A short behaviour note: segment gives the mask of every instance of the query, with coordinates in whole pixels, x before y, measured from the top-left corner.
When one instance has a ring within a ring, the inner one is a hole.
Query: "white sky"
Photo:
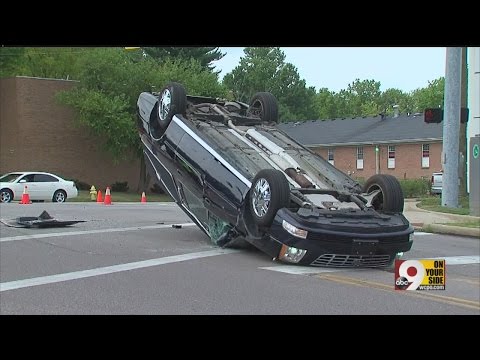
[[[332,91],[338,91],[345,88],[356,79],[380,81],[382,91],[391,88],[396,88],[406,92],[428,86],[428,82],[445,75],[445,63],[446,49],[439,47],[353,47],[349,48],[343,47],[281,47],[286,56],[286,62],[292,63],[297,69],[301,78],[306,80],[307,86],[314,86],[316,90],[324,86]],[[221,51],[228,54],[222,59],[214,63],[217,70],[221,70],[220,78],[235,68],[239,63],[240,58],[244,55],[242,47],[220,47]]]

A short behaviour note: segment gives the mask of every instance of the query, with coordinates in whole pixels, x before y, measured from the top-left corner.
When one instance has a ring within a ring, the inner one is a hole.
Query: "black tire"
[[[288,181],[285,176],[281,171],[274,169],[263,169],[257,173],[252,183],[252,186],[249,193],[249,210],[255,223],[259,226],[263,227],[267,227],[271,225],[276,214],[279,209],[289,206],[290,200],[290,187]]]
[[[66,201],[67,197],[67,195],[65,191],[63,190],[56,190],[52,198],[52,202],[62,203]]]
[[[271,122],[278,123],[278,104],[277,100],[274,95],[268,92],[258,92],[252,97],[247,113],[248,116],[256,116],[260,118],[264,122]]]
[[[403,212],[404,206],[404,197],[402,189],[398,180],[393,175],[377,174],[368,179],[364,186],[364,192],[369,193],[375,190],[380,190],[380,193],[373,199],[372,204],[375,210],[392,213]]]
[[[161,130],[165,131],[172,119],[174,115],[179,114],[185,114],[187,101],[185,88],[179,83],[172,82],[167,85],[161,90],[156,108],[156,115],[158,124]]]
[[[12,191],[8,189],[3,189],[1,190],[0,191],[0,202],[3,203],[8,203],[12,201],[14,196]]]

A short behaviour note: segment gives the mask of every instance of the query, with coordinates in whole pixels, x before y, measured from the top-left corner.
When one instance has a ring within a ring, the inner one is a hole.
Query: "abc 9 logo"
[[[414,260],[407,260],[400,264],[398,271],[398,276],[395,282],[395,284],[399,289],[404,290],[416,290],[421,283],[424,277],[425,271],[424,265],[420,261]]]

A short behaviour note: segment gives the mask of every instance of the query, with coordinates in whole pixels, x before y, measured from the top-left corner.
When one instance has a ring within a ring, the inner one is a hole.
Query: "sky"
[[[307,86],[313,86],[317,90],[324,87],[336,92],[347,88],[355,79],[380,81],[381,85],[380,89],[384,91],[389,88],[395,88],[407,92],[428,86],[428,82],[445,75],[446,49],[441,47],[354,47],[350,48],[344,47],[281,47],[286,57],[285,61],[293,64],[297,69],[301,78],[306,80]],[[221,70],[220,76],[221,78],[236,67],[244,54],[242,47],[220,47],[221,51],[227,54],[220,60],[214,63],[217,70]]]

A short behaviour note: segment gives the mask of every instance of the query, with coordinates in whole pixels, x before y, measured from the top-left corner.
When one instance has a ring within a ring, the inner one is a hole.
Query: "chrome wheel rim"
[[[251,115],[256,116],[261,118],[263,114],[263,105],[261,101],[256,100],[250,107],[249,111],[249,115]]]
[[[1,195],[1,202],[4,203],[9,202],[11,201],[11,197],[9,192],[7,191],[2,191],[0,197]]]
[[[158,113],[159,111],[159,117],[161,121],[165,121],[170,111],[171,107],[171,93],[169,89],[165,89],[161,95],[159,103],[159,108]]]
[[[259,217],[263,217],[268,211],[271,199],[271,190],[269,184],[267,180],[262,178],[257,181],[255,186],[252,199],[252,203],[255,214]]]
[[[65,200],[65,196],[63,192],[60,192],[56,194],[55,198],[56,202],[64,202]]]

